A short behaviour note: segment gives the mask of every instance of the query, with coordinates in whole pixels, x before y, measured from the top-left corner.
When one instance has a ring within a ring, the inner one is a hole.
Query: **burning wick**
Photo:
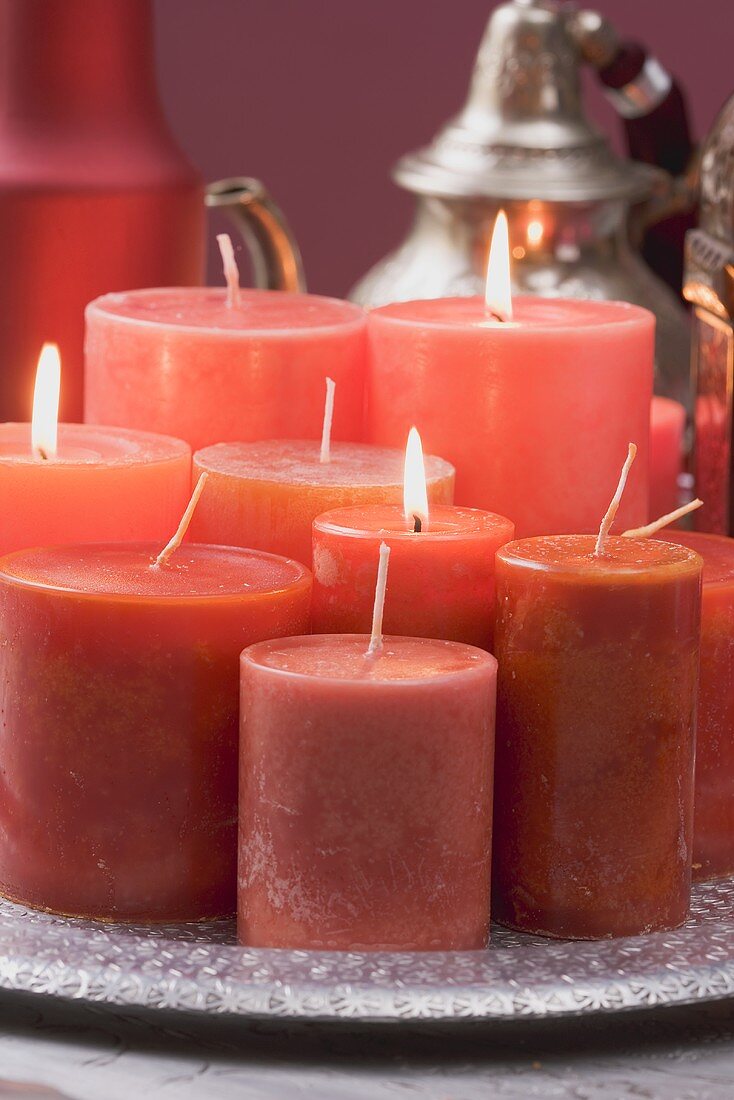
[[[220,250],[227,287],[226,307],[232,309],[239,305],[240,295],[239,271],[231,239],[228,234],[218,234],[216,239]]]
[[[412,426],[407,440],[405,457],[404,474],[403,511],[407,521],[413,524],[413,533],[421,533],[424,524],[428,523],[429,511],[427,495],[425,468],[421,438],[416,428]]]
[[[58,440],[58,415],[59,409],[61,364],[59,350],[57,344],[45,343],[42,348],[39,358],[34,389],[31,431],[31,443],[33,454],[42,461],[46,461],[57,456]]]
[[[151,564],[151,568],[155,569],[166,565],[172,555],[180,546],[190,525],[196,507],[204,489],[208,476],[204,471],[199,478],[175,534]]]
[[[386,543],[382,542],[379,549],[379,560],[373,611],[372,626],[370,640],[366,655],[371,656],[381,651],[383,646],[383,639],[382,630],[387,581],[388,565],[390,553],[390,548]]]
[[[485,311],[492,318],[502,323],[512,320],[513,315],[511,285],[509,232],[508,221],[504,210],[500,210],[497,215],[492,235],[489,253],[485,290]]]
[[[700,508],[703,504],[702,499],[696,499],[663,516],[647,525],[639,528],[626,530],[621,537],[630,538],[647,538],[653,535],[658,531],[688,514]]]
[[[320,454],[320,463],[330,463],[330,447],[335,395],[335,383],[332,379],[327,377],[325,380],[326,388],[326,393]]]
[[[628,444],[628,454],[622,469],[617,488],[606,513],[602,520],[595,546],[594,554],[599,557],[602,552],[619,507],[630,470],[637,453],[637,446],[633,443]]]

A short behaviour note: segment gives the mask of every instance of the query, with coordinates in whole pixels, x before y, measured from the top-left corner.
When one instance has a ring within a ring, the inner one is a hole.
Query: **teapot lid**
[[[580,202],[617,198],[636,199],[649,195],[659,174],[650,167],[616,157],[603,136],[589,123],[582,108],[579,73],[581,54],[575,37],[577,13],[552,0],[510,0],[493,11],[481,43],[466,104],[425,149],[404,156],[393,169],[396,182],[414,192],[458,198],[483,198]]]

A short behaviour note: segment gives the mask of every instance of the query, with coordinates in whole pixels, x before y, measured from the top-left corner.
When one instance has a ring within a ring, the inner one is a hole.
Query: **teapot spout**
[[[306,287],[301,254],[297,243],[284,216],[261,181],[251,177],[233,177],[210,184],[206,189],[205,202],[207,207],[225,210],[238,228],[252,256],[255,285],[262,289],[304,292]]]

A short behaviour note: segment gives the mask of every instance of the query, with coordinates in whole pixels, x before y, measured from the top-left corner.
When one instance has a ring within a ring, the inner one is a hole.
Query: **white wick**
[[[617,487],[608,509],[602,520],[595,546],[594,554],[598,557],[601,553],[619,507],[630,470],[636,456],[637,448],[634,443],[629,443],[627,457],[623,466]]]
[[[240,287],[240,278],[238,266],[235,257],[234,250],[230,236],[225,233],[217,234],[217,241],[220,251],[227,288],[226,306],[231,309],[239,305]]]
[[[151,564],[151,568],[159,568],[167,563],[171,556],[181,545],[193,517],[194,512],[204,488],[208,477],[208,473],[204,472],[200,475],[190,500],[185,510],[175,534]]]
[[[688,514],[698,509],[703,505],[703,501],[697,498],[652,522],[640,528],[626,530],[621,537],[628,538],[646,538],[652,536],[658,531]]]
[[[382,541],[379,551],[379,561],[373,609],[372,627],[370,641],[367,651],[367,657],[381,651],[383,644],[382,628],[387,581],[388,565],[390,553],[390,547]]]
[[[335,393],[335,383],[330,377],[325,378],[326,389],[326,393],[322,431],[320,455],[320,463],[330,463],[330,449]]]

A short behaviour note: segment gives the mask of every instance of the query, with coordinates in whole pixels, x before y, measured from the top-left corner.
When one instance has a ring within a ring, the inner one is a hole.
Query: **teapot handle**
[[[234,177],[217,181],[207,186],[204,199],[206,207],[225,210],[238,228],[252,256],[255,285],[263,289],[305,292],[306,286],[300,250],[284,216],[261,181],[251,177]]]

